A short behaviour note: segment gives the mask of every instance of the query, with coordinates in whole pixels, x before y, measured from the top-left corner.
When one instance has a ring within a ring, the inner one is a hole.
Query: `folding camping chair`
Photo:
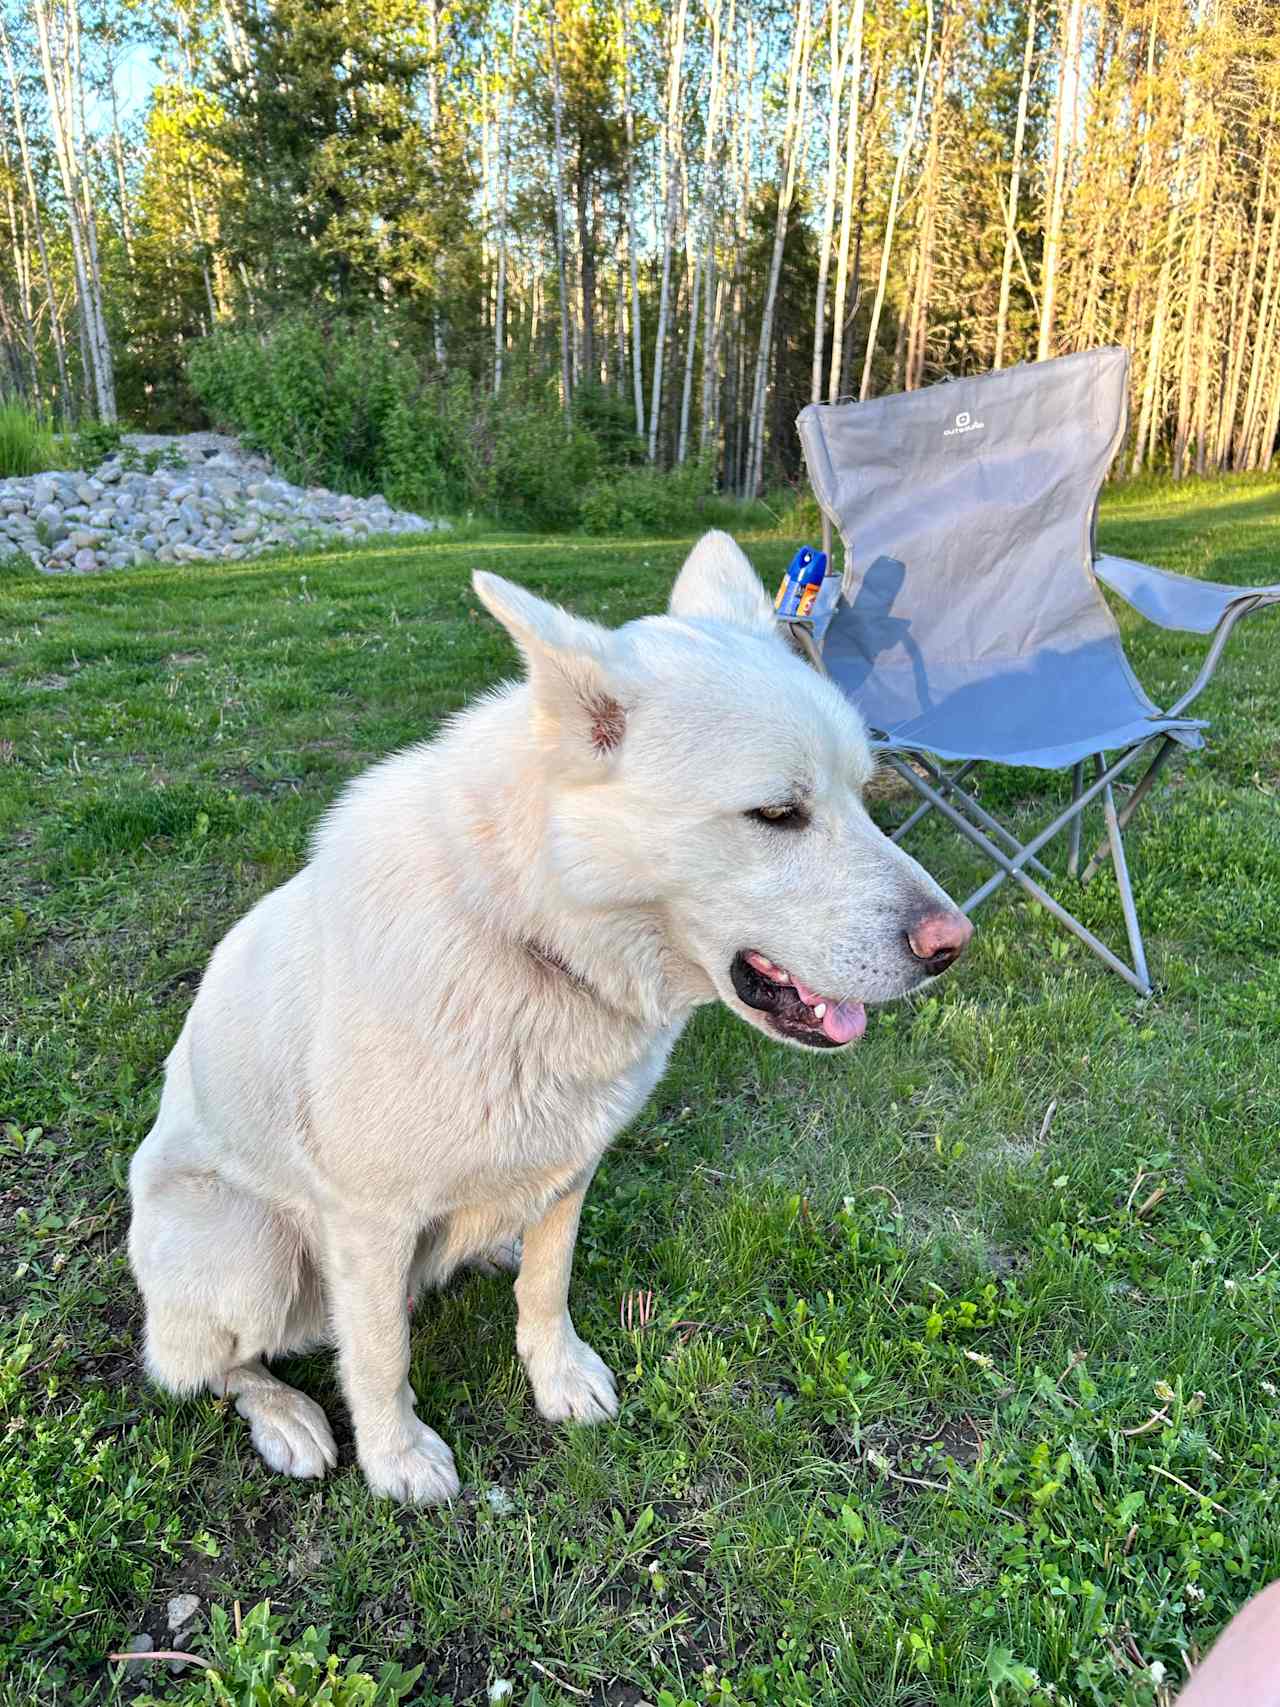
[[[1124,850],[1123,831],[1175,749],[1202,747],[1205,722],[1185,715],[1211,677],[1238,619],[1280,599],[1280,587],[1220,586],[1096,552],[1094,534],[1099,490],[1126,428],[1128,354],[1112,347],[865,402],[805,407],[798,422],[807,468],[822,511],[828,558],[833,523],[846,547],[840,598],[818,600],[819,621],[791,624],[792,635],[862,711],[876,746],[922,801],[893,835],[899,842],[932,810],[949,820],[997,869],[962,905],[970,914],[1010,877],[1143,995],[1152,988]],[[1154,705],[1132,672],[1100,581],[1160,627],[1213,635],[1203,666],[1191,686],[1164,712]],[[1024,844],[972,796],[974,772],[990,763],[1072,771],[1071,803]],[[1038,882],[1052,877],[1038,856],[1061,831],[1069,830],[1068,875],[1087,883],[1108,859],[1115,868],[1132,963],[1123,961]],[[1081,833],[1084,810],[1100,798],[1107,833],[1081,869]],[[1123,803],[1117,803],[1115,783],[1143,761],[1147,766]]]

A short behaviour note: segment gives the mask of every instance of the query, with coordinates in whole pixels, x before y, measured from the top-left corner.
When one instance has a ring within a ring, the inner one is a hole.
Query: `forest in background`
[[[333,406],[335,363],[390,398],[377,429],[409,459],[432,424],[523,416],[625,442],[625,462],[702,469],[709,483],[744,497],[797,472],[794,414],[810,399],[860,398],[1107,343],[1133,351],[1131,428],[1122,467],[1186,472],[1269,467],[1280,424],[1280,11],[1268,0],[741,0],[37,0],[0,3],[0,398],[15,398],[66,424],[90,417],[172,431],[213,415],[250,429],[267,371],[280,415]],[[336,432],[354,443],[376,410],[368,399]]]

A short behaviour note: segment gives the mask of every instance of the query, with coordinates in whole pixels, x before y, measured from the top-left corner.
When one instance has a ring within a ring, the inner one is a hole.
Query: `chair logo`
[[[956,415],[954,426],[944,430],[944,436],[955,436],[967,433],[984,430],[986,423],[980,420],[975,421],[969,412],[963,411]]]

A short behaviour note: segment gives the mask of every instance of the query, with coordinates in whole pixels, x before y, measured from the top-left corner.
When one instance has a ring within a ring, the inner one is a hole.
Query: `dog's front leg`
[[[451,1450],[415,1413],[415,1397],[408,1380],[409,1338],[406,1286],[416,1240],[414,1232],[344,1219],[325,1228],[326,1277],[338,1347],[341,1377],[354,1424],[358,1460],[372,1492],[418,1506],[450,1499],[460,1490]]]
[[[539,1412],[548,1420],[595,1423],[616,1415],[618,1406],[613,1375],[595,1351],[577,1336],[567,1307],[572,1260],[582,1204],[590,1176],[580,1186],[558,1200],[542,1218],[525,1230],[520,1272],[514,1288],[517,1302],[517,1348],[529,1376]]]

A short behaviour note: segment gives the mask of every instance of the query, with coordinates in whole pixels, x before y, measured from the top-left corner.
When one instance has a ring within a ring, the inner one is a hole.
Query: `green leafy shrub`
[[[706,459],[695,459],[667,473],[651,468],[638,468],[597,480],[583,495],[580,505],[581,523],[587,532],[601,534],[674,532],[700,525],[714,485],[712,464]]]
[[[636,431],[634,406],[631,400],[597,383],[585,383],[574,393],[573,408],[575,422],[595,439],[603,464],[614,468],[643,464],[645,457],[645,443]]]
[[[512,401],[493,411],[485,485],[489,508],[500,518],[520,526],[550,530],[569,530],[579,525],[583,495],[601,473],[602,460],[597,440],[579,423],[567,429],[562,414],[551,399],[534,398],[522,404]]]
[[[68,452],[72,466],[92,470],[120,451],[123,444],[124,429],[116,422],[89,421],[82,424],[70,438]]]
[[[188,361],[191,386],[215,420],[232,428],[253,448],[264,452],[291,480],[357,492],[383,491],[394,502],[455,511],[472,506],[480,492],[481,474],[465,427],[471,404],[471,386],[465,375],[445,380],[431,379],[410,337],[400,338],[390,326],[368,322],[324,324],[312,317],[297,315],[279,320],[265,331],[221,331],[197,344]]]
[[[282,1635],[285,1619],[272,1614],[267,1601],[249,1611],[237,1636],[224,1609],[215,1605],[210,1615],[214,1665],[196,1675],[176,1698],[190,1707],[270,1707],[277,1702],[292,1707],[394,1707],[414,1689],[423,1668],[405,1670],[393,1661],[383,1664],[376,1678],[362,1668],[364,1659],[356,1656],[344,1662],[329,1651],[329,1628],[309,1627],[297,1641],[287,1645]],[[136,1698],[135,1707],[165,1707],[159,1699],[145,1694]]]
[[[161,468],[184,472],[188,467],[187,460],[174,445],[142,451],[135,444],[123,443],[120,447],[117,458],[124,473],[140,472],[149,475]]]
[[[696,524],[713,482],[710,463],[691,463],[667,476],[643,466],[644,446],[635,432],[632,404],[603,386],[587,383],[575,394],[572,424],[566,424],[556,387],[515,370],[496,400],[464,373],[440,376],[416,329],[387,320],[322,322],[314,316],[292,315],[261,329],[219,332],[195,345],[187,366],[191,386],[213,419],[265,454],[293,481],[364,493],[379,489],[395,504],[430,513],[484,512],[509,526],[611,533],[672,530]]]
[[[38,473],[53,466],[56,460],[54,434],[39,415],[20,402],[11,401],[0,404],[0,478],[20,478]]]

